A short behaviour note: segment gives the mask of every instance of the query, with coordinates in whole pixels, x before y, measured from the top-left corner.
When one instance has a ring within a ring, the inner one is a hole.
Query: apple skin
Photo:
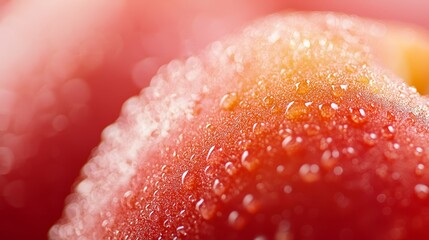
[[[380,64],[380,59],[371,43],[386,36],[385,28],[377,23],[344,15],[291,13],[270,16],[244,29],[242,33],[213,44],[202,54],[182,62],[174,61],[160,70],[148,88],[126,102],[118,121],[105,129],[101,143],[85,166],[75,192],[70,195],[63,217],[49,232],[52,239],[85,238],[127,239],[168,238],[216,239],[220,238],[335,239],[426,239],[429,220],[429,177],[426,171],[429,129],[428,101]]]

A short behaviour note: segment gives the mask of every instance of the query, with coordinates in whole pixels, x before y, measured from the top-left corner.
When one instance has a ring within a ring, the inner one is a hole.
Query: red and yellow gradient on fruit
[[[390,30],[374,22],[341,15],[296,13],[269,17],[244,29],[242,33],[220,42],[213,43],[205,53],[182,62],[174,61],[160,70],[148,88],[126,102],[120,118],[103,132],[102,142],[86,166],[75,192],[70,196],[62,219],[49,231],[52,239],[67,239],[82,236],[97,239],[211,239],[420,239],[429,237],[426,230],[429,226],[429,177],[428,172],[429,102],[384,66],[389,66],[378,43],[390,35]]]

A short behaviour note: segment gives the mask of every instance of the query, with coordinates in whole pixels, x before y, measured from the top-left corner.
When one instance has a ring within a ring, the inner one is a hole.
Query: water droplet
[[[351,108],[349,109],[350,113],[350,118],[353,122],[357,124],[361,124],[366,122],[366,114],[364,110],[365,109],[359,108]]]
[[[320,169],[318,165],[316,164],[304,164],[300,167],[299,172],[300,176],[303,181],[308,183],[312,183],[318,181],[320,178]]]
[[[338,176],[342,175],[343,171],[344,171],[342,167],[338,166],[334,167],[333,171],[334,175]]]
[[[401,174],[398,172],[393,172],[391,175],[392,179],[395,180],[399,180],[401,178]]]
[[[188,170],[184,172],[183,173],[181,177],[181,182],[184,187],[188,189],[193,189],[195,184],[195,178]]]
[[[252,132],[256,135],[259,135],[263,133],[265,128],[266,128],[266,124],[264,123],[255,123],[252,128]]]
[[[215,148],[214,144],[209,150],[207,156],[206,157],[206,161],[208,161]]]
[[[246,210],[250,213],[254,214],[258,212],[261,206],[261,202],[256,199],[255,199],[253,195],[249,194],[247,194],[243,199],[243,205]]]
[[[330,119],[334,117],[336,113],[337,108],[338,110],[338,105],[334,103],[330,103],[332,104],[323,104],[319,105],[319,110],[322,117],[326,119]]]
[[[343,153],[348,157],[352,157],[356,154],[356,150],[352,147],[348,146],[350,147],[347,147],[343,149]]]
[[[314,136],[318,134],[320,130],[320,127],[318,125],[312,124],[304,124],[304,130],[306,131],[307,135],[312,136]]]
[[[285,171],[285,167],[282,165],[278,165],[276,168],[277,173],[281,174]]]
[[[306,116],[308,113],[308,108],[304,102],[296,101],[292,101],[287,105],[285,115],[286,113],[286,118],[291,120],[300,118]]]
[[[196,210],[199,212],[203,219],[208,220],[212,219],[214,216],[216,212],[216,205],[205,201],[204,199],[200,199],[196,204]]]
[[[410,126],[414,125],[416,121],[416,115],[410,112],[409,114],[408,112],[408,117],[406,118],[405,123],[406,124]]]
[[[210,131],[214,131],[215,129],[215,128],[212,124],[208,123],[207,123],[205,127],[206,129]]]
[[[176,228],[176,231],[180,234],[184,236],[188,235],[187,234],[184,226],[180,226]]]
[[[187,211],[183,209],[183,211],[182,209],[179,213],[180,216],[184,217],[186,212]]]
[[[296,90],[297,93],[300,94],[305,94],[309,92],[310,88],[310,81],[308,80],[301,82],[295,84]]]
[[[337,163],[339,159],[339,151],[335,150],[331,151],[332,150],[325,150],[322,155],[321,158],[321,165],[326,169],[332,169]]]
[[[306,48],[310,48],[311,44],[311,43],[308,39],[304,39],[302,43],[302,45]]]
[[[195,199],[194,195],[190,194],[188,197],[189,202],[193,203],[196,202],[196,197]]]
[[[128,191],[124,193],[123,198],[121,201],[122,205],[129,207],[127,208],[131,208],[133,207],[132,200],[133,193],[132,191]]]
[[[397,143],[388,142],[387,145],[387,147],[384,152],[384,156],[388,159],[395,159],[399,157],[398,151],[400,147],[401,146]]]
[[[234,166],[232,162],[227,162],[225,165],[225,169],[227,173],[231,176],[235,175],[236,171],[237,173],[237,168]]]
[[[415,174],[418,176],[422,176],[424,172],[425,168],[424,164],[420,163],[418,164],[417,165],[415,170]]]
[[[285,138],[292,135],[293,131],[290,129],[280,129],[279,131],[279,135],[283,138]]]
[[[246,223],[246,219],[242,216],[236,211],[233,211],[229,214],[228,219],[228,224],[233,228],[237,230],[242,230]]]
[[[383,164],[384,165],[382,165],[378,167],[377,167],[375,171],[378,176],[383,179],[385,179],[387,176],[388,172],[388,168],[387,166]]]
[[[377,135],[374,133],[364,133],[363,138],[364,143],[369,146],[374,146],[377,142]]]
[[[393,138],[395,134],[395,130],[393,126],[391,125],[387,125],[385,126],[381,129],[381,133],[383,137],[387,139],[391,139]]]
[[[387,110],[386,116],[387,114],[387,119],[391,122],[395,122],[396,120],[396,118],[392,112],[388,111]]]
[[[348,85],[344,84],[340,84],[342,85],[334,85],[330,86],[332,87],[332,95],[336,97],[339,97],[344,96],[348,88]]]
[[[286,187],[285,185],[283,189],[284,193],[289,194],[291,193],[293,189],[292,188],[290,185],[286,185]]]
[[[205,167],[204,172],[207,177],[213,177],[215,175],[216,171],[214,168],[209,165]]]
[[[228,93],[223,96],[220,102],[220,107],[225,110],[229,110],[229,111],[234,109],[238,104],[238,98],[237,93],[233,92],[229,93]]]
[[[181,182],[183,186],[185,184],[185,180],[187,175],[189,171],[187,170],[184,172],[183,173],[181,177]]]
[[[107,227],[108,223],[109,225],[109,220],[105,219],[102,223],[102,227],[104,228]]]
[[[275,234],[275,239],[278,240],[292,240],[293,238],[293,236],[290,231],[290,225],[288,222],[284,221],[283,221],[278,224],[277,230]]]
[[[155,211],[151,211],[149,214],[149,219],[151,219],[153,221],[158,221],[159,218]]]
[[[419,147],[416,147],[414,151],[414,155],[417,157],[419,157],[423,156],[424,151],[423,148]]]
[[[320,141],[319,149],[322,150],[326,150],[332,142],[332,138],[330,137],[326,138],[322,138]]]
[[[385,194],[378,194],[376,198],[377,202],[382,203],[384,203],[386,201],[387,197]]]
[[[170,222],[168,219],[163,222],[163,226],[167,228],[170,228],[171,224],[170,226]]]
[[[282,148],[287,151],[288,155],[289,153],[290,155],[295,153],[301,149],[301,145],[303,141],[304,140],[300,137],[296,137],[288,136],[282,141]]]
[[[429,187],[427,185],[423,184],[417,184],[416,186],[415,184],[414,191],[415,193],[418,198],[422,199],[426,199],[428,197],[429,193]]]
[[[251,156],[249,156],[249,152],[248,151],[244,151],[241,157],[241,162],[244,167],[249,171],[251,172],[254,171],[259,164],[259,159]]]
[[[214,193],[218,196],[220,196],[224,193],[226,189],[223,183],[221,183],[219,179],[215,179],[214,183],[213,184],[213,189]]]
[[[364,84],[368,84],[370,80],[370,78],[365,74],[361,76],[356,79],[358,83],[359,82]]]
[[[274,103],[274,98],[270,96],[267,96],[263,98],[263,103],[265,107],[271,107]]]

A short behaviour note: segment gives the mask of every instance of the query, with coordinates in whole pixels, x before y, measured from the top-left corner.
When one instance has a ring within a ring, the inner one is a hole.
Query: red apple
[[[378,23],[343,15],[291,13],[274,15],[245,28],[242,33],[212,44],[203,54],[183,61],[174,61],[160,69],[149,87],[127,101],[118,120],[103,132],[102,141],[84,168],[75,192],[69,196],[63,218],[49,231],[52,239],[88,238],[93,239],[365,239],[425,239],[429,237],[429,177],[426,167],[428,163],[429,101],[389,70],[384,48],[377,43],[385,42],[398,32]]]

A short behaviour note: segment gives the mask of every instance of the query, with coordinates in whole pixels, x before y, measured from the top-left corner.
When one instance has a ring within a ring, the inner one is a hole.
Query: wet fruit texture
[[[391,31],[376,23],[342,15],[297,13],[271,16],[244,29],[242,33],[220,42],[213,43],[203,55],[182,61],[174,61],[160,69],[148,88],[126,102],[120,118],[103,132],[103,140],[86,166],[74,193],[69,196],[63,218],[49,231],[52,239],[67,239],[81,236],[97,239],[308,239],[425,239],[429,237],[429,177],[428,173],[429,101],[385,68],[385,59],[375,47]]]

